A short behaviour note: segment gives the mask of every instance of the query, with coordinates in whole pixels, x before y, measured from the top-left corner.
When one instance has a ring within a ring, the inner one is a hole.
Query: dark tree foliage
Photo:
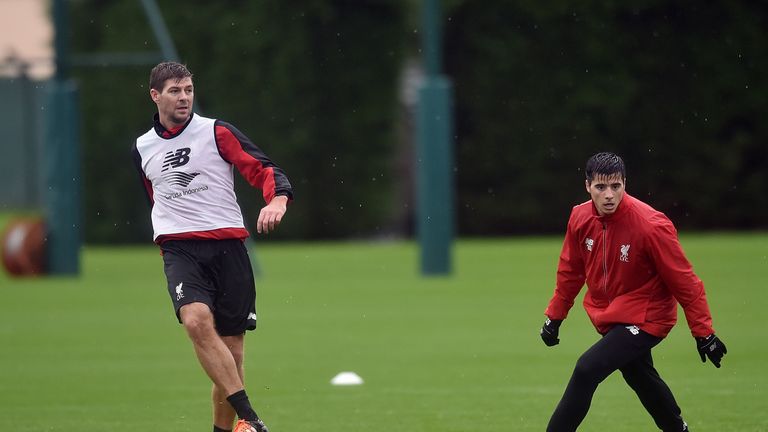
[[[394,147],[398,76],[404,50],[405,9],[400,1],[300,0],[289,2],[215,2],[168,0],[158,1],[181,58],[195,74],[196,102],[204,115],[227,120],[243,131],[287,172],[295,188],[296,198],[277,237],[324,238],[375,234],[390,215],[390,166]],[[149,129],[155,108],[148,96],[147,82],[151,65],[75,69],[82,89],[86,175],[86,239],[91,242],[120,241],[143,241],[150,231],[148,213],[128,152],[134,138]],[[158,49],[138,2],[94,1],[73,1],[73,42],[76,52],[154,51]],[[254,224],[263,202],[260,194],[242,181],[237,185],[247,224]]]
[[[768,125],[761,119],[768,108],[766,75],[768,71],[768,7],[751,2],[667,2],[659,0],[639,2],[521,2],[470,0],[458,2],[448,13],[446,36],[446,66],[456,85],[456,106],[459,222],[461,233],[475,235],[562,231],[571,206],[589,199],[584,190],[583,164],[596,151],[612,150],[624,156],[628,166],[628,191],[668,214],[681,228],[752,228],[768,226]]]
[[[459,235],[481,235],[562,232],[570,206],[588,199],[583,186],[583,164],[594,151],[613,150],[623,155],[628,165],[628,191],[668,214],[680,228],[764,228],[768,226],[768,123],[761,120],[768,107],[768,6],[747,1],[683,2],[553,1],[451,0],[445,2],[444,66],[455,87],[457,190]],[[195,73],[196,99],[203,114],[233,122],[288,172],[297,194],[278,237],[310,239],[377,235],[403,204],[392,192],[398,115],[398,79],[408,44],[417,56],[420,3],[412,0],[321,0],[222,2],[159,0],[182,60]],[[88,242],[145,241],[150,232],[148,210],[127,152],[134,138],[149,128],[154,107],[147,95],[148,65],[75,68],[82,94],[87,238]],[[72,0],[73,52],[156,52],[156,43],[138,2]],[[248,223],[252,224],[263,204],[259,193],[240,181],[239,195]]]

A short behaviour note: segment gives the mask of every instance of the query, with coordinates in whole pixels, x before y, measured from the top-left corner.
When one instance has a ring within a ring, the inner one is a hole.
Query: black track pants
[[[625,380],[634,391],[659,428],[665,432],[684,431],[684,422],[680,416],[681,412],[669,388],[659,375],[653,365],[651,351],[662,339],[644,332],[633,326],[617,325],[582,355],[577,362],[574,371],[563,396],[551,418],[546,432],[568,432],[575,431],[588,412],[594,392],[599,384],[612,373],[617,370],[621,371]]]

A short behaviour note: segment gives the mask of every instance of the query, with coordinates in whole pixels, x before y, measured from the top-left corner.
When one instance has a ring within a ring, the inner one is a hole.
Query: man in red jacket
[[[689,431],[673,395],[654,367],[651,349],[662,341],[676,323],[678,302],[682,307],[702,361],[707,357],[718,368],[727,348],[715,335],[702,281],[694,273],[682,250],[674,226],[664,214],[625,193],[626,172],[623,160],[613,153],[598,153],[587,160],[585,186],[592,199],[574,207],[571,213],[559,262],[555,292],[545,312],[547,318],[540,335],[547,346],[558,345],[559,327],[586,281],[587,289],[583,303],[589,317],[602,338],[580,357],[563,396],[550,420],[547,432],[575,431],[588,412],[592,397],[599,383],[616,370],[620,370],[625,380],[634,391],[659,428],[664,431]]]

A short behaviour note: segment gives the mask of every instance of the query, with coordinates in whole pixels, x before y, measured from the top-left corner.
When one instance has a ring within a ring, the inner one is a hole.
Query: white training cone
[[[331,384],[337,386],[342,386],[359,385],[363,384],[363,379],[358,375],[354,372],[350,372],[341,372],[331,379]]]

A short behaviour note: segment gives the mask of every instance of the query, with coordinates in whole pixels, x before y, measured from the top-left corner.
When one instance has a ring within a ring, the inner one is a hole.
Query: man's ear
[[[160,102],[159,101],[160,93],[155,89],[150,89],[150,96],[152,100],[156,103]]]
[[[590,182],[589,180],[585,180],[585,188],[587,192],[591,194],[590,187]]]

